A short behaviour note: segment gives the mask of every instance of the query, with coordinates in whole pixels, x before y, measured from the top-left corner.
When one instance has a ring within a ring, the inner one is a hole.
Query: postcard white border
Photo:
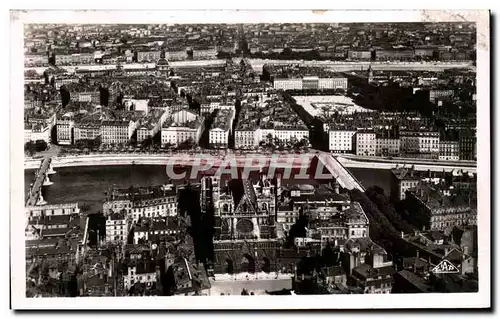
[[[369,11],[354,10],[346,11],[317,11],[305,10],[283,11],[272,10],[258,11],[233,10],[157,11],[80,11],[60,10],[56,11],[30,11],[16,12],[11,15],[10,75],[11,91],[10,107],[11,133],[11,277],[12,309],[18,309],[367,309],[377,308],[386,309],[409,308],[468,308],[487,307],[491,306],[490,237],[490,78],[489,11],[443,11],[405,10],[389,11],[385,10]],[[24,178],[23,155],[23,132],[23,50],[22,23],[220,23],[229,23],[338,22],[419,22],[423,21],[450,22],[455,21],[472,21],[477,23],[478,42],[477,46],[478,148],[478,200],[479,292],[455,294],[420,294],[356,295],[294,296],[255,296],[251,297],[237,296],[184,297],[144,297],[68,298],[25,298],[25,267],[23,182]]]

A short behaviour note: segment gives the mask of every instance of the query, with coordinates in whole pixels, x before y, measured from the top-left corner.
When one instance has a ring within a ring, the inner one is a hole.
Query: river
[[[102,209],[102,203],[105,197],[105,191],[111,186],[115,186],[121,188],[127,188],[131,186],[141,186],[165,184],[168,180],[166,175],[164,166],[137,166],[95,166],[73,167],[61,167],[56,169],[56,174],[50,175],[50,179],[54,184],[43,188],[42,193],[46,201],[51,204],[69,202],[76,202],[89,204],[92,212],[96,212]],[[32,182],[34,170],[25,170],[25,193],[29,188],[29,184]]]
[[[50,176],[50,178],[53,183],[51,186],[43,187],[42,192],[45,200],[51,204],[71,202],[77,202],[81,204],[89,204],[91,213],[99,212],[102,208],[102,203],[105,197],[105,192],[111,185],[120,188],[127,188],[131,186],[143,186],[158,185],[167,183],[168,179],[165,172],[165,167],[161,165],[131,165],[129,166],[93,166],[71,167],[61,167],[56,169],[57,173]],[[376,185],[382,187],[388,196],[390,187],[390,170],[358,168],[351,168],[350,170],[365,188]],[[29,184],[32,182],[34,170],[25,170],[25,192],[28,192]]]

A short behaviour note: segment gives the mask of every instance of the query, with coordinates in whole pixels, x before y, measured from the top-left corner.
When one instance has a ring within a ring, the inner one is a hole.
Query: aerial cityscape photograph
[[[104,24],[24,24],[24,201],[26,297],[214,296],[475,293],[479,290],[478,247],[476,22],[374,23]]]

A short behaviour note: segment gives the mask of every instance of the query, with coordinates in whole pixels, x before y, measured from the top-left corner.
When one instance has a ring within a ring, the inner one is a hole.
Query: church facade
[[[237,179],[228,181],[224,187],[220,187],[220,180],[216,177],[206,177],[202,184],[202,194],[207,192],[207,184],[212,188],[210,199],[213,200],[215,227],[214,238],[214,273],[221,273],[258,272],[263,271],[267,272],[276,271],[277,267],[276,259],[279,245],[276,233],[276,199],[279,183],[267,179],[265,175],[261,174],[258,182],[254,183],[250,180]]]

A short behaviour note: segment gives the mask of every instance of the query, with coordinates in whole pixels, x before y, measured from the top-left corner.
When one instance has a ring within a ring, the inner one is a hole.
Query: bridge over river
[[[43,198],[41,190],[43,186],[47,186],[52,184],[49,178],[49,174],[54,174],[55,172],[52,168],[51,161],[52,163],[52,159],[50,156],[46,156],[41,162],[39,167],[35,173],[35,180],[30,186],[28,193],[26,196],[26,201],[25,206],[29,206],[42,205],[46,203]]]

